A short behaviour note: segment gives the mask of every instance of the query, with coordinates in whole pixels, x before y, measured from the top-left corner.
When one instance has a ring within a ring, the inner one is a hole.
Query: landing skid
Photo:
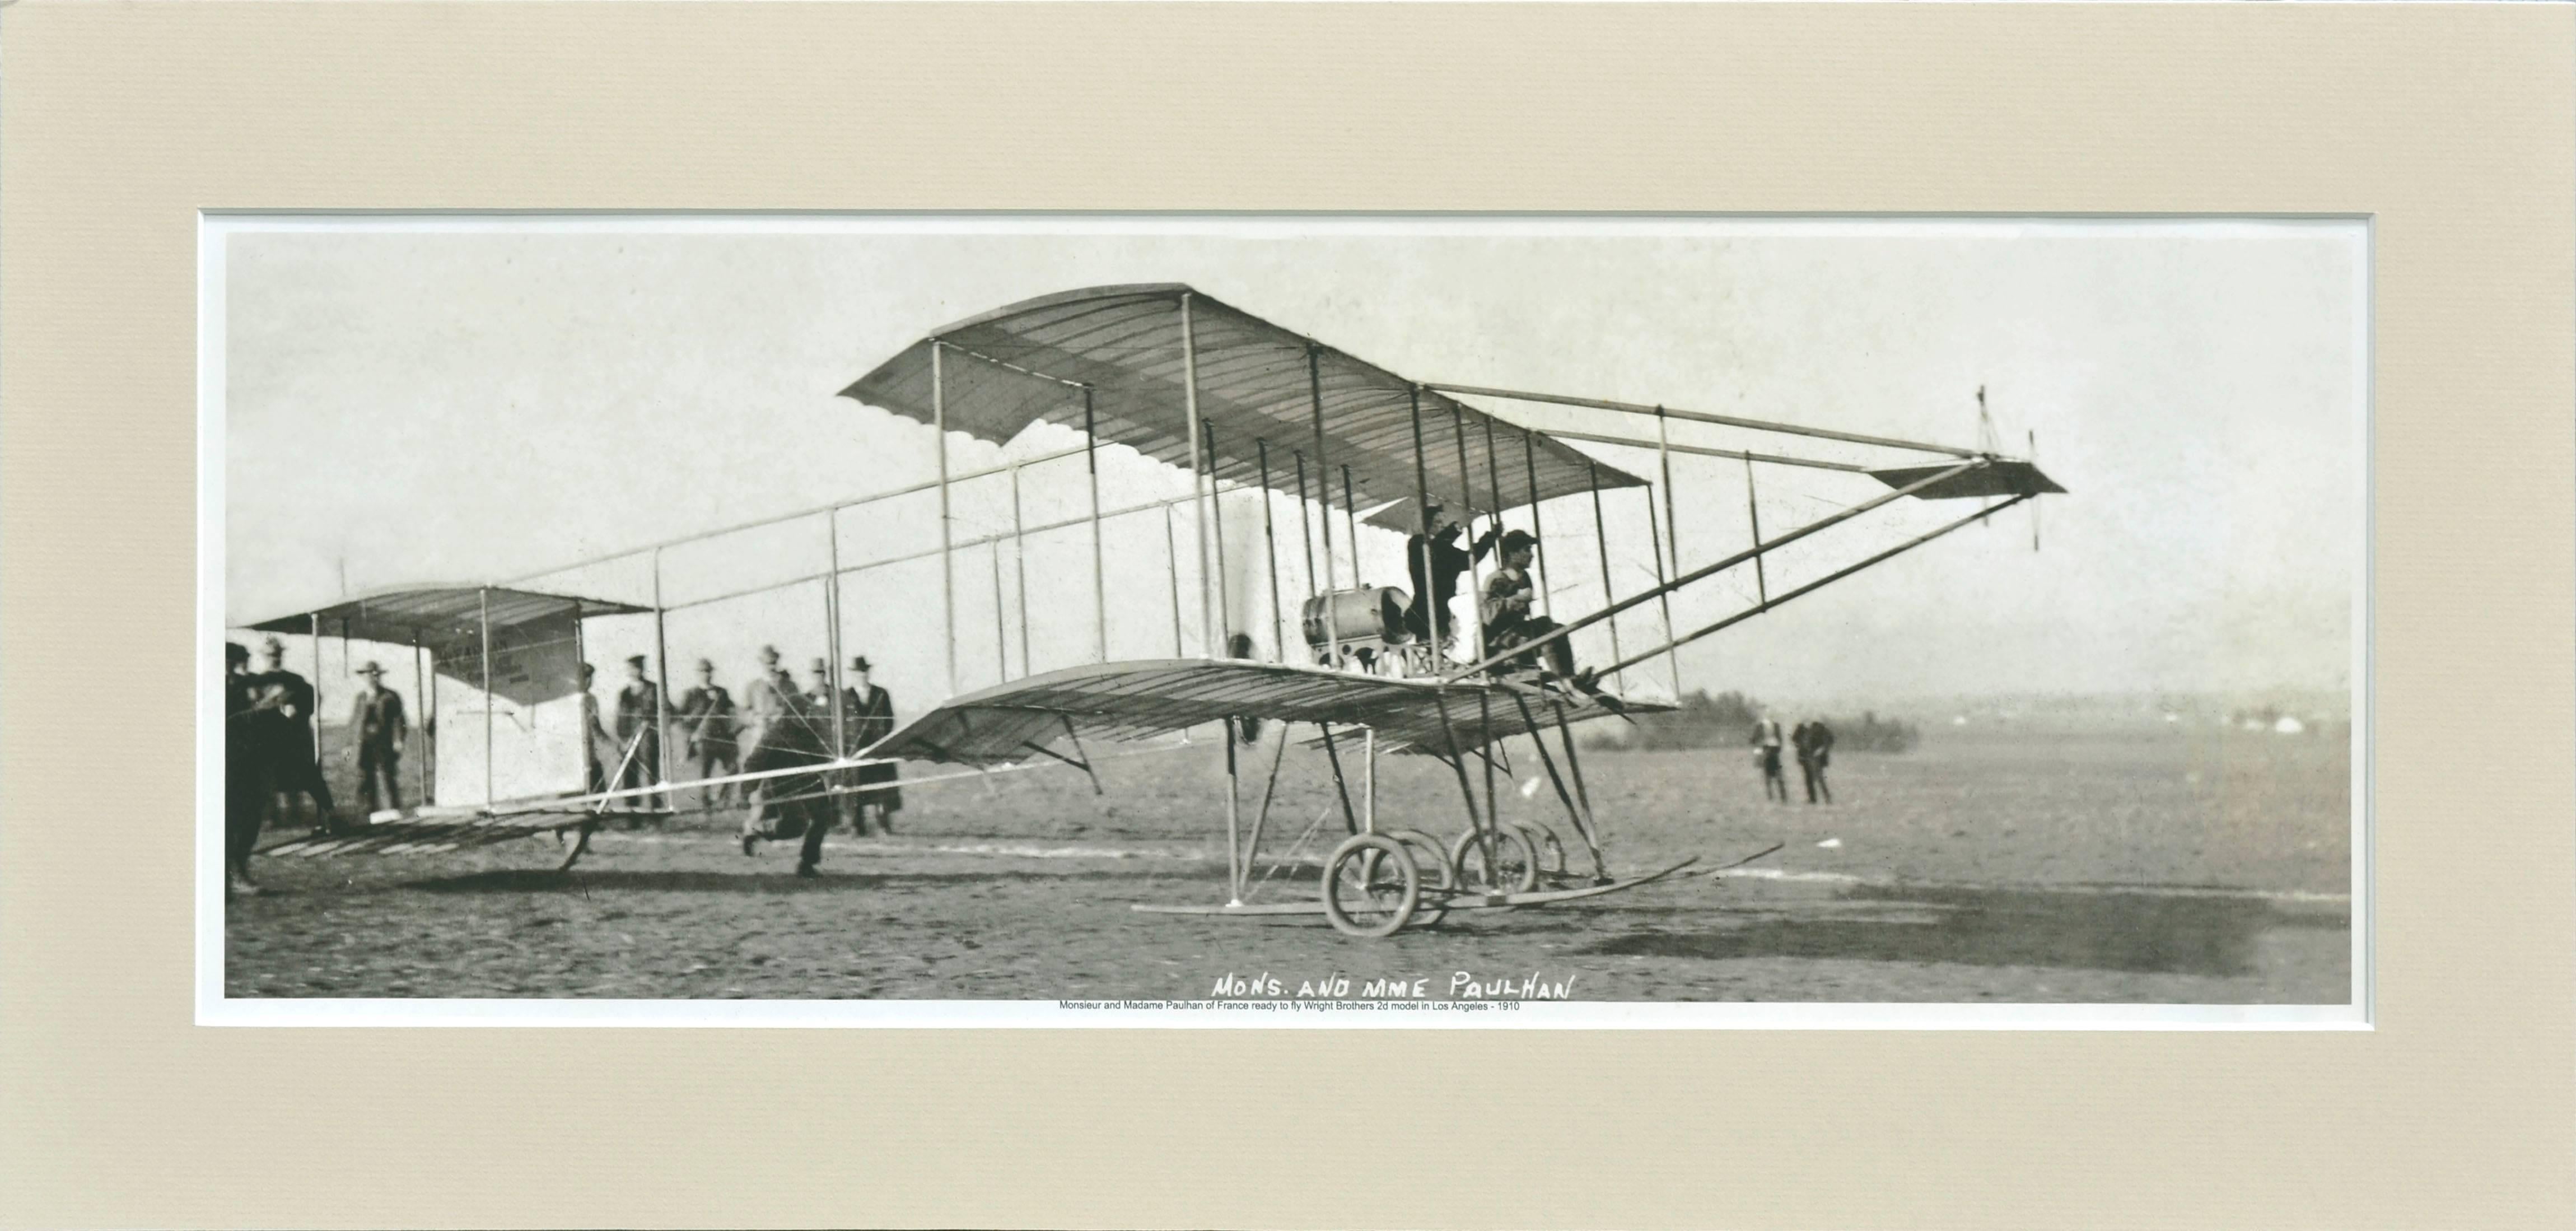
[[[1420,894],[1424,909],[1455,910],[1490,909],[1562,902],[1620,892],[1670,877],[1698,862],[1695,856],[1650,874],[1598,884],[1564,888],[1501,893],[1423,888]],[[1136,903],[1130,909],[1141,913],[1187,915],[1250,916],[1326,915],[1326,906],[1319,900],[1304,902],[1197,904]]]

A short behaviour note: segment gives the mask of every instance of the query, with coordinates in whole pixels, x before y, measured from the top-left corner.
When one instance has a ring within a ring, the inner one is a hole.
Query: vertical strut
[[[1762,543],[1757,504],[1755,498],[1755,478],[1751,459],[1747,456],[1745,463],[1747,487],[1748,513],[1752,536],[1752,542],[1756,550],[1753,560],[1757,578],[1757,592],[1761,602],[1767,606],[1767,580],[1765,576],[1763,558],[1759,549]]]
[[[1420,403],[1421,386],[1415,385],[1408,390],[1416,484],[1417,540],[1421,545],[1419,558],[1412,563],[1418,566],[1423,592],[1416,594],[1414,600],[1425,614],[1420,635],[1428,642],[1426,652],[1432,661],[1427,666],[1436,666],[1442,656],[1437,631],[1446,619],[1446,612],[1434,609],[1432,592],[1433,526],[1430,519],[1425,450]]]
[[[662,587],[662,548],[656,547],[651,554],[652,587],[657,669],[660,675],[656,691],[655,712],[656,786],[667,786],[669,782],[670,751],[664,745],[669,730],[668,693],[672,678],[668,658]],[[837,601],[839,583],[838,560],[835,537],[830,578],[835,601],[834,632],[838,632]],[[837,525],[837,509],[827,515]],[[660,806],[668,807],[671,801],[666,798],[659,800]],[[837,669],[837,639],[833,650]],[[837,698],[837,675],[835,685]]]
[[[1356,506],[1351,472],[1348,465],[1342,465],[1341,470],[1345,500],[1346,525],[1352,580],[1354,587],[1363,584],[1360,569],[1356,520]]]
[[[1275,538],[1275,499],[1270,482],[1265,439],[1257,439],[1256,444],[1264,509],[1264,533],[1271,606],[1273,611],[1275,661],[1284,663],[1289,661],[1285,639],[1277,565],[1277,548]]]
[[[1096,660],[1105,663],[1108,659],[1106,624],[1105,568],[1094,416],[1094,389],[1088,384],[1082,386],[1085,442],[1084,447],[1089,489],[1092,557],[1095,607],[1095,642]]]
[[[1167,557],[1170,563],[1169,575],[1174,643],[1173,656],[1178,658],[1183,656],[1182,615],[1178,583],[1178,564],[1176,534],[1173,525],[1173,505],[1167,504],[1161,508],[1166,525]]]
[[[1217,627],[1222,639],[1208,647],[1208,657],[1230,656],[1232,638],[1230,594],[1228,587],[1221,498],[1216,488],[1217,450],[1212,425],[1205,425],[1205,434],[1209,481],[1208,510],[1213,522]]]
[[[495,803],[493,778],[494,746],[491,628],[489,606],[489,587],[478,590],[481,639],[481,687],[483,694],[485,749],[485,804]],[[581,735],[584,751],[583,758],[586,766],[589,756],[588,747],[590,732],[586,727]],[[319,653],[318,624],[317,618],[316,656],[317,694],[318,699]],[[317,754],[319,747],[319,725],[317,720],[316,740]],[[584,790],[592,789],[585,777]],[[576,618],[576,633],[580,624]]]
[[[1658,601],[1664,624],[1664,635],[1669,648],[1675,635],[1669,593],[1666,589],[1662,534],[1656,529],[1656,515],[1651,491],[1647,499],[1651,541],[1654,550]],[[1681,697],[1681,684],[1678,673],[1677,652],[1668,652],[1668,664],[1672,679],[1673,698],[1677,704]]]
[[[1324,590],[1328,593],[1337,587],[1332,558],[1332,545],[1329,511],[1330,462],[1325,434],[1320,384],[1319,350],[1310,343],[1307,354],[1310,380],[1310,401],[1317,454],[1316,458],[1322,510]]]
[[[1616,602],[1613,586],[1607,544],[1606,530],[1597,478],[1597,466],[1587,460],[1587,473],[1596,526],[1596,544],[1599,556],[1605,607]],[[1607,620],[1612,647],[1613,661],[1620,661],[1624,656],[1620,649],[1617,621],[1615,616]],[[1624,689],[1623,677],[1614,673],[1613,689]]]
[[[1024,523],[1021,499],[1020,464],[1013,461],[1009,470],[1012,504],[1012,541],[1014,557],[1014,575],[1019,611],[1019,625],[1023,676],[1035,673],[1030,650],[1030,634],[1025,569]]]
[[[932,397],[934,417],[943,589],[943,637],[946,648],[946,678],[948,695],[953,696],[958,693],[953,552],[952,548],[951,495],[949,490],[944,378],[944,343],[934,340],[931,346]]]
[[[1239,788],[1237,751],[1230,720],[1221,741],[1225,746],[1225,762],[1228,781],[1227,787],[1226,818],[1229,849],[1229,905],[1241,905],[1247,869],[1239,841]]]
[[[1475,633],[1475,642],[1472,648],[1473,660],[1480,661],[1486,656],[1484,630],[1481,606],[1482,589],[1472,559],[1472,542],[1469,549],[1471,558],[1465,578],[1468,583],[1470,607]],[[1471,474],[1461,412],[1453,406],[1453,438],[1458,459],[1461,491],[1466,500],[1471,526],[1474,512]]]
[[[1670,554],[1669,563],[1671,572],[1676,576],[1680,574],[1677,518],[1668,433],[1668,422],[1664,408],[1659,405],[1655,408],[1658,436],[1658,450],[1665,506],[1665,540]]]
[[[1209,577],[1208,522],[1203,500],[1207,499],[1208,486],[1201,451],[1202,429],[1195,372],[1195,349],[1191,294],[1184,291],[1179,300],[1183,359],[1183,390],[1192,459],[1192,500],[1196,563],[1199,579],[1203,654],[1212,658],[1219,654],[1214,634]]]
[[[1358,819],[1351,803],[1344,775],[1340,764],[1333,734],[1328,723],[1320,722],[1316,724],[1321,731],[1342,812],[1349,832],[1355,834],[1360,832]]]
[[[1547,578],[1543,525],[1540,513],[1540,496],[1535,474],[1534,433],[1524,428],[1524,454],[1527,491],[1534,543],[1537,584],[1538,614],[1548,615],[1551,603]]]

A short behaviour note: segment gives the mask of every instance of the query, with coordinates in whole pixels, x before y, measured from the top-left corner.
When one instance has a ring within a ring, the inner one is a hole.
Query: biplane
[[[2060,487],[2027,459],[1974,449],[1664,406],[1411,379],[1176,283],[1085,288],[1023,301],[935,329],[840,390],[850,400],[933,428],[936,474],[929,482],[775,518],[820,517],[831,529],[821,570],[781,584],[815,586],[824,603],[837,696],[842,579],[885,564],[844,559],[839,519],[896,495],[936,493],[938,543],[906,557],[938,563],[945,699],[884,738],[801,770],[828,791],[863,789],[813,773],[892,763],[957,767],[910,783],[1056,765],[1095,775],[1094,747],[1225,731],[1227,865],[1223,899],[1201,904],[1137,903],[1138,911],[1239,916],[1321,915],[1346,934],[1381,937],[1464,910],[1537,906],[1629,890],[1691,866],[1613,869],[1579,758],[1577,725],[1671,706],[1614,684],[1660,656],[1679,696],[1678,649]],[[566,868],[608,809],[759,774],[603,790],[552,743],[564,692],[517,682],[541,645],[579,648],[582,623],[596,615],[651,616],[667,683],[663,557],[679,540],[618,553],[651,561],[652,602],[618,602],[504,587],[453,587],[374,597],[262,624],[324,635],[338,619],[442,652],[439,775],[450,774],[453,733],[481,723],[480,745],[453,752],[454,774],[485,777],[479,798],[441,790],[441,812],[388,817],[359,836],[285,845],[280,852],[433,849],[537,831],[567,835]],[[1489,637],[1477,599],[1488,572],[1466,567],[1464,620],[1407,619],[1415,595],[1361,577],[1362,530],[1413,555],[1408,580],[1431,576],[1429,511],[1530,535],[1539,609],[1590,583],[1550,585],[1544,506],[1559,508],[1559,563],[1599,564],[1599,604],[1525,637]],[[1030,645],[1026,562],[1019,565],[1020,672],[1012,674],[1001,559],[1039,533],[1087,531],[1092,639],[1075,661],[1040,664]],[[1324,754],[1342,823],[1311,900],[1254,901],[1282,760],[1291,741]],[[1170,542],[1172,654],[1113,658],[1105,524],[1159,513]],[[1749,492],[1747,545],[1715,560],[1685,565],[1675,528],[1674,454],[1740,460]],[[1906,500],[1975,500],[1974,510],[1775,591],[1766,565],[1788,549]],[[1377,757],[1434,757],[1459,788],[1462,821],[1446,836],[1376,815]],[[1840,473],[1864,485],[1861,499],[1767,536],[1750,492],[1757,466]],[[1603,494],[1644,491],[1654,582],[1616,594]],[[961,671],[960,590],[978,550],[991,558],[996,670],[971,686]],[[1117,445],[1188,478],[1188,493],[1111,510],[1102,505],[1102,452]],[[1528,741],[1566,825],[1503,819],[1495,786],[1512,739]],[[1087,488],[1088,512],[1032,527],[1020,521],[1022,472],[1077,459]],[[950,499],[962,483],[1008,472],[1011,528],[963,536]],[[1673,627],[1675,593],[1750,572],[1752,601],[1695,630]],[[956,437],[1008,448],[1041,426],[1081,444],[975,471],[951,466]],[[1607,623],[1613,660],[1573,679],[1540,665],[1550,644]],[[1675,421],[1839,449],[1843,456],[1674,442]],[[1602,430],[1539,430],[1478,407],[1490,403],[1552,404],[1600,416]],[[1247,735],[1255,722],[1275,730],[1261,802],[1245,817]],[[1631,653],[1620,649],[1618,617],[1652,605],[1662,613],[1660,641]],[[1572,442],[1654,453],[1660,478],[1635,475]],[[1195,603],[1184,603],[1174,510],[1189,509]],[[502,733],[545,769],[504,791]],[[1563,542],[1564,510],[1589,511],[1593,543]],[[1279,531],[1284,505],[1302,549]],[[1182,633],[1195,605],[1196,654]]]

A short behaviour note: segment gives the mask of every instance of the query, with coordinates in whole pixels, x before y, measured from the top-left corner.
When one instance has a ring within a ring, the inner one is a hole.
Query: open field
[[[1622,894],[1545,909],[1453,913],[1441,926],[1371,943],[1339,937],[1318,916],[1262,920],[1137,914],[1133,902],[1213,902],[1223,896],[1222,756],[1213,744],[1104,763],[1100,798],[1077,773],[1045,771],[913,789],[895,838],[833,838],[821,879],[794,879],[792,843],[746,859],[730,838],[732,818],[696,818],[659,832],[604,832],[573,875],[552,875],[553,843],[539,838],[443,856],[261,860],[269,895],[228,904],[225,984],[231,996],[930,998],[1204,998],[1224,975],[1428,977],[1438,995],[1454,972],[1571,981],[1574,999],[2346,1004],[2350,987],[2350,762],[2342,740],[2156,723],[2077,729],[1935,729],[1912,754],[1838,758],[1833,806],[1765,804],[1749,752],[1585,754],[1614,872],[1633,872],[1696,854],[1713,866],[1785,841],[1780,852],[1721,879],[1692,874]],[[1425,757],[1381,759],[1379,823],[1452,835],[1464,826],[1455,778]],[[1274,856],[1321,817],[1304,854],[1327,850],[1342,828],[1321,753],[1290,748],[1272,824]],[[1513,776],[1498,787],[1506,817],[1566,825],[1523,741]],[[1314,869],[1290,864],[1254,900],[1311,899]],[[1246,819],[1256,803],[1268,750],[1247,771]]]

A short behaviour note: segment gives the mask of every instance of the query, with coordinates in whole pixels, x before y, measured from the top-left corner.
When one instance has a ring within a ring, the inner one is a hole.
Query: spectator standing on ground
[[[1822,719],[1809,719],[1800,722],[1794,729],[1791,737],[1802,772],[1808,803],[1817,804],[1820,794],[1824,803],[1832,803],[1832,796],[1826,781],[1826,771],[1835,737],[1831,730]]]
[[[1785,803],[1789,801],[1782,763],[1783,736],[1779,723],[1766,711],[1758,717],[1749,742],[1757,749],[1757,763],[1762,770],[1765,799]]]

